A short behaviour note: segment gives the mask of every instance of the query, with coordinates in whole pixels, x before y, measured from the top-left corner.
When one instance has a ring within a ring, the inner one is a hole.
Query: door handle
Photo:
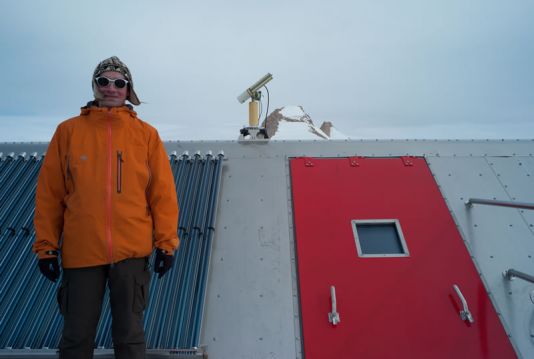
[[[458,286],[459,285],[454,284],[453,287],[459,297],[461,301],[463,306],[463,310],[460,311],[460,316],[462,320],[467,321],[472,324],[474,321],[473,317],[470,311],[469,310],[467,302],[465,298],[461,292]]]
[[[335,286],[331,286],[330,288],[330,292],[332,307],[332,311],[328,313],[329,322],[333,324],[333,325],[337,325],[340,321],[340,317],[339,314],[336,309],[337,305],[336,298]]]

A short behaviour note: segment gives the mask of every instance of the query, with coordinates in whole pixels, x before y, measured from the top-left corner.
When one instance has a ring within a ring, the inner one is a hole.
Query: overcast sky
[[[0,141],[48,141],[58,123],[79,113],[79,108],[92,98],[91,75],[98,62],[112,55],[118,55],[132,71],[136,92],[145,103],[135,109],[141,118],[156,126],[164,140],[235,139],[248,119],[248,106],[235,100],[239,94],[267,72],[272,72],[269,112],[284,105],[302,105],[317,126],[326,120],[352,138],[534,138],[534,1],[453,0],[295,1],[286,0],[242,1],[78,1],[0,0]]]

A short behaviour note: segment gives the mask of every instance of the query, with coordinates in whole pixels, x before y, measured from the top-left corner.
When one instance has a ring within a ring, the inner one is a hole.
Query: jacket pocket
[[[66,315],[68,311],[68,282],[65,280],[63,280],[58,288],[57,293],[57,300],[60,312],[62,315]]]
[[[123,155],[122,151],[117,151],[117,183],[116,187],[117,193],[121,193],[122,191],[122,171]]]
[[[136,313],[142,312],[146,307],[148,303],[148,292],[150,280],[150,271],[145,270],[134,277],[134,291],[133,306],[132,311]]]

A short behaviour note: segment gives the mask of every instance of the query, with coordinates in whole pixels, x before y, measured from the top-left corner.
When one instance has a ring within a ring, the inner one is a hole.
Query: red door
[[[306,359],[322,358],[516,358],[515,354],[441,195],[423,158],[347,158],[329,159],[297,158],[290,161],[296,238],[304,350]],[[336,326],[328,321],[332,311],[331,286],[335,288],[336,308],[340,321]],[[456,284],[474,321],[463,320],[459,314],[464,308],[459,295],[452,287]],[[391,249],[389,244],[372,246],[391,234],[393,242],[398,241],[397,249]]]

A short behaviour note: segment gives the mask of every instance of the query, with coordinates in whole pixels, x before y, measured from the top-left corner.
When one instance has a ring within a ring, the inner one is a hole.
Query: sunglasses
[[[121,89],[125,87],[128,83],[128,81],[123,79],[112,79],[105,77],[97,77],[96,79],[95,77],[96,84],[101,87],[109,87],[112,82],[116,88]]]

